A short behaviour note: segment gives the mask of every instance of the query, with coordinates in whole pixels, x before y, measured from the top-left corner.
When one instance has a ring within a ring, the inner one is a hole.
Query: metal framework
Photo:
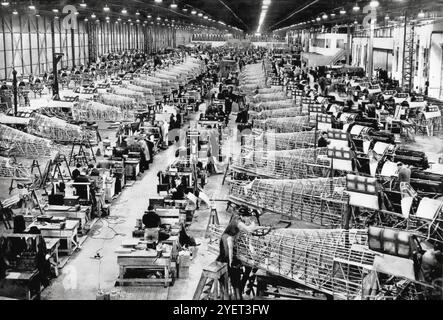
[[[300,107],[296,107],[292,108],[286,108],[270,110],[265,110],[255,115],[250,116],[253,119],[258,119],[277,118],[294,117],[303,115],[302,114],[302,108]]]
[[[69,143],[80,140],[87,140],[92,143],[97,141],[97,135],[95,131],[84,129],[78,126],[70,124],[63,120],[53,117],[49,117],[36,113],[35,113],[29,122],[28,129],[29,133],[61,143]]]
[[[319,133],[315,131],[302,131],[300,132],[284,133],[262,132],[258,135],[251,134],[249,135],[244,135],[242,138],[242,148],[245,150],[289,150],[301,148],[310,148],[315,146],[317,137],[319,136]]]
[[[259,112],[267,110],[281,109],[286,108],[291,108],[295,107],[295,105],[294,100],[290,99],[286,99],[284,100],[272,101],[262,102],[254,104],[251,106],[251,110]]]
[[[273,179],[303,179],[319,177],[329,177],[331,165],[330,160],[327,156],[327,148],[310,148],[308,149],[301,149],[278,151],[253,151],[246,153],[234,158],[230,167],[232,171],[237,172],[244,173],[249,176]]]
[[[288,180],[266,179],[257,179],[249,183],[241,182],[233,182],[230,184],[229,201],[238,205],[245,205],[263,212],[268,212],[280,214],[291,219],[304,221],[326,227],[343,227],[343,215],[348,209],[348,196],[343,192],[346,185],[346,178],[339,178],[326,178],[306,179]]]
[[[22,165],[18,163],[16,163],[13,159],[0,156],[0,177],[28,177],[29,173],[27,169]]]
[[[263,120],[255,120],[253,125],[255,129],[256,128],[264,130],[274,130],[279,133],[283,133],[296,132],[312,129],[310,122],[310,116],[296,116],[298,117],[274,118],[270,118]]]
[[[10,155],[30,158],[35,159],[35,157],[50,157],[54,150],[54,147],[50,140],[38,137],[4,125],[0,125],[0,148],[8,150],[7,153]]]
[[[113,106],[111,106],[96,102],[92,101],[81,101],[77,106],[73,108],[73,116],[75,120],[80,121],[118,121],[123,119],[125,114],[121,112],[120,108]]]
[[[365,283],[371,276],[375,253],[368,249],[367,229],[354,229],[350,230],[336,229],[329,230],[319,229],[278,229],[265,236],[258,236],[242,233],[236,238],[235,245],[236,256],[245,264],[285,278],[326,294],[330,295],[337,299],[355,300],[373,298],[365,287]],[[210,229],[213,236],[219,238],[223,230],[222,227],[213,225]]]

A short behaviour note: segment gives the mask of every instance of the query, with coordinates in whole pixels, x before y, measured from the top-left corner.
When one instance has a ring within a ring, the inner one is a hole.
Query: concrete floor
[[[141,218],[148,205],[148,199],[157,196],[156,189],[158,180],[157,172],[165,169],[174,157],[176,146],[172,146],[155,156],[154,161],[150,168],[132,187],[125,189],[111,207],[111,219],[99,220],[90,231],[88,239],[84,242],[81,250],[76,252],[64,268],[58,278],[54,279],[49,287],[45,289],[42,295],[43,300],[86,300],[95,299],[99,289],[109,292],[113,290],[118,276],[117,254],[113,251],[119,247],[123,239],[130,238],[137,218]],[[174,285],[170,288],[167,298],[173,300],[192,299],[195,290],[201,275],[202,268],[214,260],[215,255],[207,251],[208,240],[204,238],[209,216],[209,209],[197,210],[188,233],[196,239],[197,243],[201,243],[196,256],[191,263],[188,279],[177,279]],[[214,195],[216,199],[227,199],[228,185],[220,186],[224,175],[214,175],[209,178],[204,190],[210,198]],[[226,201],[216,201],[220,222],[225,225],[229,220],[230,214],[225,213]],[[159,287],[146,287],[146,290],[156,291]],[[98,253],[102,256],[101,260],[92,258]],[[115,237],[115,231],[119,234]],[[230,126],[234,126],[233,121]]]

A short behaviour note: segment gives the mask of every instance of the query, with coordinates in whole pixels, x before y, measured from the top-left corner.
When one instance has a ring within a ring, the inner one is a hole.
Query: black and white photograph
[[[283,319],[308,302],[308,312],[344,310],[338,301],[361,302],[398,301],[443,301],[443,0],[47,0],[0,0],[0,302],[4,308],[14,300],[40,300],[32,306],[44,305],[45,314],[58,301],[107,301],[138,301],[145,317],[158,311],[164,319],[254,318]],[[136,316],[137,308],[118,305],[126,316]],[[81,311],[73,305],[56,316]]]

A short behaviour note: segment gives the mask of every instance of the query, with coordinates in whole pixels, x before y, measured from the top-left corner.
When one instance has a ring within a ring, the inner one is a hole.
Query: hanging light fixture
[[[2,0],[1,5],[5,7],[8,6],[9,6],[10,3],[7,1],[3,1]]]
[[[331,17],[335,17],[337,15],[335,13],[331,13]]]
[[[80,2],[80,7],[84,8],[88,6],[87,5],[84,1],[85,0],[82,0],[81,4]]]
[[[119,16],[117,20],[117,21],[121,21],[122,20]]]
[[[51,10],[55,13],[58,13],[60,11],[57,9],[53,9]]]
[[[152,17],[151,13],[150,15],[149,13],[147,16],[148,19],[151,19]]]
[[[93,12],[91,15],[91,19],[92,17],[93,19],[97,17],[96,16]]]
[[[422,9],[418,14],[418,18],[424,18],[425,16],[425,14]]]
[[[387,20],[391,19],[390,18],[389,15],[386,15],[384,19]]]
[[[316,21],[320,21],[321,19],[322,18],[318,17],[317,16]]]
[[[325,12],[322,16],[322,19],[326,20],[328,17],[328,16]]]
[[[196,10],[192,10],[191,13],[192,15],[196,15],[197,13],[197,11]]]
[[[162,3],[162,0],[155,0],[156,3]]]
[[[27,7],[31,10],[35,10],[37,8],[33,5],[32,0],[30,1],[30,5]]]
[[[182,9],[183,12],[187,12],[189,10],[186,8],[182,8]]]
[[[109,12],[110,10],[109,6],[108,5],[107,3],[103,9],[105,12]]]
[[[18,12],[15,8],[12,13],[14,15],[18,15]]]
[[[379,5],[379,1],[375,0],[371,0],[370,5],[372,8],[377,8]]]
[[[123,14],[127,14],[127,11],[124,7],[121,12]]]
[[[177,7],[177,5],[174,0],[173,1],[170,6],[172,9],[176,9]]]
[[[140,13],[137,9],[136,14],[138,17],[140,14]]]
[[[161,21],[161,17],[159,16],[157,16],[156,20],[159,21]]]
[[[201,17],[203,16],[203,13],[199,12],[201,13],[198,13],[198,16]]]
[[[85,18],[84,21],[87,22],[88,20],[88,18]]]

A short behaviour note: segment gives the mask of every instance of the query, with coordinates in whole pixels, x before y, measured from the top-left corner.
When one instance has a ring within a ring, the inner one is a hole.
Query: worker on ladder
[[[217,261],[227,263],[228,265],[228,273],[234,292],[234,298],[237,300],[242,300],[242,294],[244,279],[242,279],[242,265],[239,259],[234,254],[234,241],[240,232],[251,233],[266,227],[258,226],[251,220],[252,213],[246,208],[240,208],[238,214],[234,214],[231,219],[231,220],[221,236],[220,243],[220,249]],[[244,276],[249,275],[251,269],[247,267],[249,270],[245,270]]]

